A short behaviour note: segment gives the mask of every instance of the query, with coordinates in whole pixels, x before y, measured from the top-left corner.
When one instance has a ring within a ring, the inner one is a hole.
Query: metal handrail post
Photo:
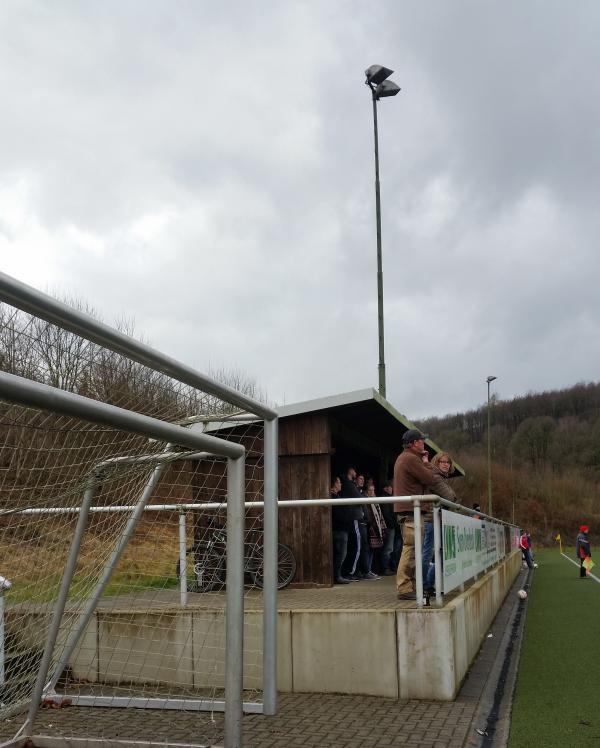
[[[441,535],[441,511],[439,506],[435,506],[433,512],[434,534],[434,553],[435,575],[435,593],[436,605],[440,606],[443,604],[442,587],[443,580],[442,571]]]
[[[274,715],[277,710],[277,597],[278,571],[278,441],[278,420],[264,421],[264,536],[263,557],[264,575],[263,604],[263,701],[265,714]]]
[[[58,635],[61,621],[65,608],[69,590],[76,568],[79,550],[87,522],[90,507],[98,485],[98,476],[95,472],[89,477],[77,523],[65,567],[57,600],[54,609],[44,649],[32,695],[31,702],[24,728],[24,736],[31,737],[34,722],[41,703],[41,699],[51,662],[52,654]]]
[[[186,512],[182,507],[179,512],[179,561],[180,583],[180,603],[183,608],[187,605],[187,543],[186,520]]]
[[[414,509],[414,542],[415,564],[416,594],[416,598],[418,607],[423,607],[423,582],[422,569],[423,567],[422,558],[421,515],[420,500],[415,498],[413,503]]]
[[[226,643],[225,666],[225,701],[227,705],[225,716],[225,748],[241,748],[243,741],[242,735],[243,695],[243,632],[244,600],[244,530],[245,520],[244,503],[245,481],[245,458],[228,459],[227,496],[226,593]]]

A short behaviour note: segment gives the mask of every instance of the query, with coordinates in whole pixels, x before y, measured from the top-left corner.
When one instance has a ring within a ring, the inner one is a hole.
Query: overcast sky
[[[599,320],[600,3],[543,0],[378,2],[229,2],[130,0],[91,2],[4,0],[0,5],[0,254],[2,270],[42,290],[72,294],[90,303],[107,323],[129,317],[153,346],[202,371],[232,367],[255,379],[272,403],[288,403],[377,385],[376,251],[372,106],[363,71],[374,62],[391,68],[402,93],[379,104],[387,398],[409,418],[438,415],[480,405],[486,398],[486,375],[499,376],[492,389],[502,398],[597,379],[600,366]]]

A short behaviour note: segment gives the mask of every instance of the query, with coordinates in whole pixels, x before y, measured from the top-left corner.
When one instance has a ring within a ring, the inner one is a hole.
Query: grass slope
[[[600,746],[600,585],[591,579],[580,580],[578,568],[562,556],[555,550],[535,551],[539,568],[535,571],[529,597],[526,624],[512,714],[509,748],[583,748]],[[574,550],[570,548],[564,551],[574,560]],[[600,566],[595,566],[593,574],[600,570]]]

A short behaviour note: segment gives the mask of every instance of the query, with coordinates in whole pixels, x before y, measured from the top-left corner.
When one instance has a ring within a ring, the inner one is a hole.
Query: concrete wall
[[[496,614],[521,567],[521,552],[514,553],[442,608],[395,608],[387,610],[355,610],[291,611],[292,692],[359,693],[405,699],[453,700]],[[288,690],[280,683],[279,690]]]
[[[442,608],[401,608],[358,610],[292,610],[278,613],[278,690],[282,692],[351,693],[406,699],[453,700],[495,616],[521,567],[521,553],[516,551]],[[222,613],[196,610],[150,614],[145,612],[105,613],[98,610],[70,664],[75,676],[86,680],[112,682],[165,682],[194,687],[224,687],[224,619]],[[261,612],[247,611],[245,618],[244,687],[259,690],[262,686],[262,616]]]
[[[74,677],[86,681],[112,683],[164,683],[195,688],[225,688],[225,631],[223,611],[190,610],[183,612],[156,613],[138,612],[111,613],[97,610],[69,663]],[[262,689],[262,612],[248,610],[245,615],[244,638],[244,689]],[[281,691],[292,691],[291,652],[291,613],[287,611],[278,613],[278,683]]]

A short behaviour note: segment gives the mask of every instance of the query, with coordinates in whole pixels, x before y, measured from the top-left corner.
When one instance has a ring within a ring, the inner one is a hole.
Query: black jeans
[[[529,569],[533,568],[533,562],[531,554],[531,551],[528,549],[521,548],[523,559],[527,565]]]
[[[346,558],[348,543],[348,532],[341,530],[332,530],[333,544],[333,560],[334,580],[337,581],[342,575],[342,565]]]

